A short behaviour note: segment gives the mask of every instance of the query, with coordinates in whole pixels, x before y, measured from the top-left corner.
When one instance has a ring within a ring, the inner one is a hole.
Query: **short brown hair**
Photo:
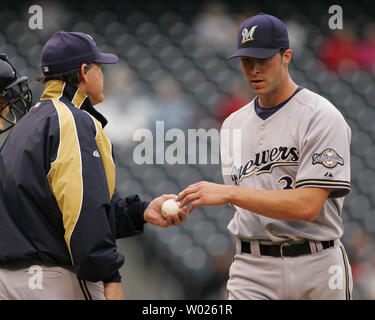
[[[70,70],[65,72],[49,75],[42,75],[38,78],[37,79],[38,82],[45,83],[48,81],[53,80],[59,80],[68,83],[68,84],[77,85],[80,83],[81,79],[80,67],[76,69]],[[90,64],[87,64],[87,69],[84,71],[86,72],[92,67],[92,63],[88,63]]]
[[[288,49],[289,48],[281,48],[279,52],[279,53],[282,57],[284,54]]]

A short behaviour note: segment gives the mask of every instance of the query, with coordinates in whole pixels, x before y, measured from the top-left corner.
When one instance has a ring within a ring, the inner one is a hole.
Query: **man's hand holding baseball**
[[[161,212],[161,207],[164,202],[169,199],[175,199],[178,197],[173,194],[166,194],[168,195],[163,195],[155,199],[149,204],[144,213],[144,220],[152,224],[162,227],[166,228],[172,225],[176,226],[187,220],[187,207],[182,205],[176,215],[167,215],[164,217]]]

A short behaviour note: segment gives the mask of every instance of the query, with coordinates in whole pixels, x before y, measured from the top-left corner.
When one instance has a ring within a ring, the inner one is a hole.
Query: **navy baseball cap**
[[[79,32],[74,32],[58,31],[48,40],[42,50],[41,59],[41,67],[44,75],[48,75],[60,73],[79,68],[84,63],[88,64],[94,62],[105,64],[112,64],[118,62],[119,58],[115,54],[105,53],[101,53],[97,47],[95,42],[91,36],[85,33]]]
[[[245,20],[240,26],[238,33],[238,50],[232,55],[228,59],[239,57],[270,58],[282,49],[289,49],[289,41],[287,29],[284,23],[277,18],[271,15],[261,13]]]

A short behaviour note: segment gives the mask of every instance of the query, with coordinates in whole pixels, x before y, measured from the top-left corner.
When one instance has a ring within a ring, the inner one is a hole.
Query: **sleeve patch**
[[[330,169],[335,168],[338,164],[343,166],[344,164],[344,160],[334,149],[330,148],[326,148],[326,149],[321,152],[322,153],[317,153],[313,154],[312,159],[312,165],[321,164],[325,167]]]

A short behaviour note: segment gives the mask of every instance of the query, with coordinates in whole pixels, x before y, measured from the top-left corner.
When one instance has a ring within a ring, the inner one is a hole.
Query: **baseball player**
[[[186,217],[186,209],[180,210],[178,215],[162,217],[161,206],[166,199],[176,198],[176,195],[164,195],[151,201],[141,201],[137,194],[122,199],[115,188],[115,167],[112,155],[112,145],[102,129],[108,121],[93,107],[104,99],[102,65],[117,63],[117,55],[100,53],[92,37],[84,33],[59,31],[47,41],[42,51],[41,64],[45,89],[41,98],[14,127],[0,150],[0,199],[4,200],[0,209],[0,299],[123,299],[119,269],[124,262],[124,256],[117,251],[116,239],[136,235],[142,232],[146,221],[162,227],[180,224]]]
[[[342,210],[344,197],[350,192],[350,147],[351,131],[340,112],[326,99],[306,88],[299,87],[290,77],[288,67],[292,57],[287,30],[283,22],[271,15],[259,14],[244,21],[238,30],[238,49],[230,58],[240,57],[244,77],[256,95],[254,100],[229,116],[223,123],[221,131],[221,147],[222,169],[225,185],[203,182],[189,186],[179,194],[178,200],[182,200],[181,207],[191,202],[189,212],[201,205],[217,205],[232,204],[235,209],[234,216],[227,227],[236,240],[236,254],[230,268],[227,286],[229,299],[352,299],[352,279],[351,270],[345,250],[340,240],[343,232]],[[235,130],[240,131],[240,136],[235,134]]]

